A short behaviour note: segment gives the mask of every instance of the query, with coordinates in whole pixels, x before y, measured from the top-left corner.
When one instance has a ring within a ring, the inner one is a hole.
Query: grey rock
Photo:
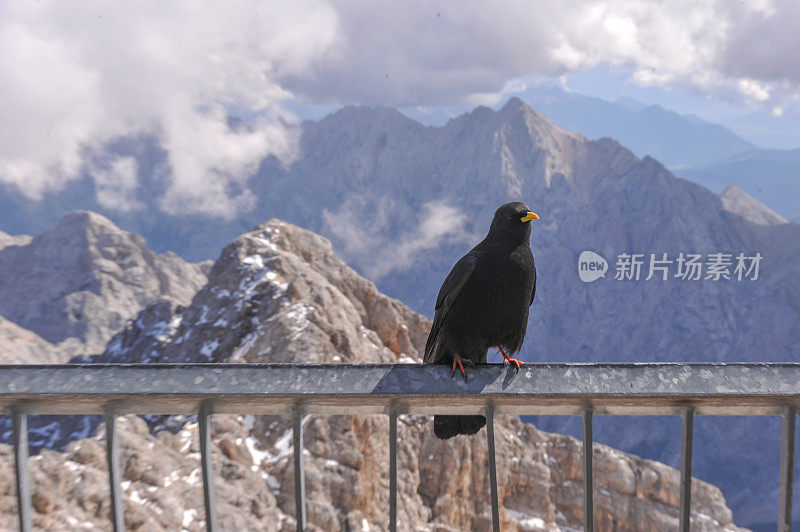
[[[61,351],[76,356],[102,352],[111,336],[123,328],[126,322],[146,305],[161,297],[186,305],[205,282],[204,266],[187,263],[172,252],[158,255],[149,250],[141,236],[123,231],[101,215],[89,212],[75,212],[65,216],[57,226],[35,238],[25,245],[8,246],[0,250],[0,315],[54,344],[63,344]]]
[[[2,356],[2,363],[17,364],[44,364],[63,363],[69,358],[69,354],[64,354],[57,346],[45,340],[31,331],[27,330],[0,316],[0,356]]]

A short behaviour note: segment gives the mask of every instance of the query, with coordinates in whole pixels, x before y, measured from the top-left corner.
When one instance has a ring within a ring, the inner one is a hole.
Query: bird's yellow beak
[[[521,219],[522,222],[527,222],[535,219],[539,219],[539,217],[536,213],[532,212],[527,212],[527,214],[523,217]]]

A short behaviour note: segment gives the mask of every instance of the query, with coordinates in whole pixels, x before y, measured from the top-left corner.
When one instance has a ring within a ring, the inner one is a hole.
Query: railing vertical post
[[[490,491],[491,499],[492,521],[493,532],[499,532],[500,528],[499,511],[499,503],[497,479],[495,444],[494,423],[494,406],[490,404],[486,409],[487,433],[487,438],[489,469]]]
[[[19,408],[14,408],[12,413],[13,417],[12,425],[15,461],[15,472],[17,492],[19,525],[21,532],[30,532],[32,528],[32,518],[30,484],[28,468],[28,459],[29,453],[28,440],[27,416]]]
[[[389,446],[390,450],[389,479],[389,528],[390,532],[396,532],[397,528],[397,411],[396,407],[390,407],[389,412]]]
[[[216,507],[214,483],[213,466],[211,450],[211,435],[210,424],[212,409],[209,403],[205,402],[200,405],[198,419],[203,488],[206,529],[209,532],[214,532],[217,528]]]
[[[780,463],[780,493],[778,527],[778,532],[790,532],[792,528],[792,508],[794,467],[795,433],[796,415],[794,407],[788,407],[782,416],[781,454]]]
[[[585,407],[582,413],[583,423],[583,460],[584,492],[584,528],[585,532],[593,532],[593,413],[590,407]]]
[[[295,405],[293,408],[293,443],[295,494],[296,518],[298,532],[303,532],[305,528],[306,520],[305,487],[304,462],[303,449],[303,410],[301,405]]]
[[[681,463],[680,498],[680,506],[679,510],[680,528],[680,532],[688,532],[690,528],[691,502],[692,465],[694,408],[689,406],[682,415]]]
[[[118,446],[118,441],[116,427],[116,415],[110,411],[104,413],[104,419],[106,434],[107,460],[109,484],[110,502],[111,507],[110,516],[114,532],[124,532],[125,528],[124,519],[124,511],[120,483],[120,468]]]

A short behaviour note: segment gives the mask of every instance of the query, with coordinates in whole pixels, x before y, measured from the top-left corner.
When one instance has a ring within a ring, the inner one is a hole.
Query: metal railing
[[[212,531],[217,529],[210,437],[211,414],[289,414],[293,416],[293,449],[297,530],[303,530],[306,524],[302,417],[306,414],[385,414],[389,417],[390,479],[389,530],[397,530],[397,415],[402,414],[486,414],[493,529],[500,527],[494,434],[495,414],[533,414],[582,415],[583,424],[584,530],[593,531],[593,416],[597,414],[626,415],[682,415],[681,466],[679,530],[688,532],[690,523],[693,423],[695,415],[782,415],[779,530],[791,530],[796,407],[800,404],[800,364],[709,364],[649,363],[645,364],[527,364],[518,373],[508,366],[486,365],[468,369],[468,382],[444,366],[408,364],[380,365],[200,364],[24,365],[0,366],[0,408],[13,415],[13,436],[20,530],[31,531],[32,516],[28,468],[27,414],[103,414],[106,428],[111,514],[114,531],[124,531],[116,417],[123,414],[198,414],[206,529]]]

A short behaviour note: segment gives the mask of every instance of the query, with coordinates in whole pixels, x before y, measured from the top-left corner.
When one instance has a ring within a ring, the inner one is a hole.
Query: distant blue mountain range
[[[779,150],[757,149],[731,156],[711,163],[676,170],[676,175],[700,184],[716,192],[720,192],[730,184],[736,185],[789,220],[800,224],[800,149],[790,150]]]
[[[693,181],[720,194],[728,185],[737,185],[753,197],[791,221],[800,222],[800,150],[761,149],[725,127],[707,122],[694,115],[677,113],[657,105],[649,106],[631,98],[624,97],[612,102],[567,91],[554,87],[535,87],[525,92],[524,99],[553,123],[566,130],[573,131],[592,139],[612,137],[640,157],[648,155],[660,161],[678,176]]]
[[[755,145],[743,139],[725,127],[707,122],[694,115],[680,114],[656,105],[649,106],[630,98],[622,98],[614,102],[566,91],[556,87],[537,87],[527,90],[523,97],[531,106],[553,123],[566,130],[576,132],[590,139],[612,137],[640,157],[650,156],[658,160],[672,170],[709,163],[747,151],[758,149]]]

